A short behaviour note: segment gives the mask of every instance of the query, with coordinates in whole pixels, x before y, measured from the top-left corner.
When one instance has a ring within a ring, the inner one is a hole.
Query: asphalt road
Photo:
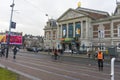
[[[105,60],[104,67],[104,71],[98,71],[97,63],[98,62],[92,59],[89,59],[77,57],[77,58],[70,56],[64,57],[63,55],[59,60],[55,61],[53,60],[50,55],[43,55],[43,53],[42,52],[38,53],[26,52],[18,52],[16,61],[15,59],[14,61],[12,57],[13,56],[12,53],[10,53],[8,59],[2,58],[0,58],[0,62],[1,66],[13,71],[28,78],[30,80],[109,80],[111,79],[110,74],[111,70],[110,66],[110,62],[106,61]],[[115,62],[115,80],[119,80],[120,78],[120,64],[119,62]]]

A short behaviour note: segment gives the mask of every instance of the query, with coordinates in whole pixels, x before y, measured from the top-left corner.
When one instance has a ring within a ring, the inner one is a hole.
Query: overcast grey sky
[[[73,9],[77,8],[77,3],[80,1],[81,3],[81,7],[104,11],[109,12],[109,14],[113,13],[115,9],[116,5],[116,0],[19,0],[15,0],[14,12],[13,17],[13,22],[14,20],[17,24],[16,29],[12,29],[12,31],[16,31],[23,32],[23,34],[41,35],[44,35],[44,31],[43,29],[46,24],[48,17],[44,15],[47,14],[49,15],[49,18],[53,18],[56,19],[60,17],[64,12],[70,8],[74,8]],[[0,32],[3,31],[9,30],[9,24],[11,9],[10,5],[11,5],[13,0],[0,0]]]

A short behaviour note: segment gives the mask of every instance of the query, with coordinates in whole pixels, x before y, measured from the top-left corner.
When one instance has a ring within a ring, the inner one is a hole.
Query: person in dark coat
[[[57,49],[55,49],[54,52],[54,59],[57,60],[58,54]]]
[[[16,56],[18,49],[16,46],[13,48],[13,59],[16,59]]]
[[[1,49],[1,57],[4,56],[6,55],[4,54],[5,52],[5,48],[3,46]]]

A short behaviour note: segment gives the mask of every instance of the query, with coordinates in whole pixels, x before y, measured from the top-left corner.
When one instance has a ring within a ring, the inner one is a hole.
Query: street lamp
[[[13,11],[15,4],[14,5],[14,0],[13,1],[11,6],[10,4],[11,9],[12,7],[11,12],[10,20],[9,29],[7,41],[7,47],[6,58],[8,58],[9,50],[10,37],[11,32],[12,20],[13,15]]]
[[[99,48],[101,51],[101,40],[100,42],[101,36],[101,31],[99,29]]]

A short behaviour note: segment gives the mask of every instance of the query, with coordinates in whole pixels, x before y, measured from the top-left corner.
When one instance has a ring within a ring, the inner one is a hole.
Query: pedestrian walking
[[[73,49],[71,49],[71,55],[73,55]]]
[[[50,48],[48,48],[48,55],[50,55]]]
[[[91,55],[91,54],[88,50],[87,55],[89,59]]]
[[[97,56],[98,61],[98,65],[99,71],[103,71],[103,67],[104,55],[101,51],[98,51]]]
[[[60,55],[63,55],[63,49],[60,49]]]
[[[58,54],[57,49],[55,49],[54,52],[54,60],[57,60]]]
[[[13,59],[16,59],[16,56],[18,49],[16,46],[14,46],[13,51]]]
[[[4,56],[5,56],[5,49],[2,45],[1,52],[1,57]]]

